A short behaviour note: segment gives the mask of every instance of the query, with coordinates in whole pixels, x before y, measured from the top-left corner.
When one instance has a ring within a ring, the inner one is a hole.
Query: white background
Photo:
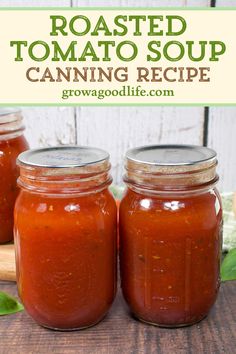
[[[236,190],[236,107],[213,107],[209,109],[209,115],[207,115],[203,107],[101,107],[84,107],[68,108],[46,107],[23,108],[26,126],[26,135],[31,147],[77,143],[81,145],[88,145],[101,147],[110,152],[113,166],[112,174],[115,182],[120,183],[123,171],[123,155],[128,148],[135,146],[154,143],[185,143],[202,145],[205,141],[209,147],[213,147],[218,153],[219,161],[219,173],[221,178],[220,189],[225,191]],[[1,0],[0,6],[85,6],[196,6],[210,6],[210,1],[206,0],[106,0],[40,0]],[[236,0],[216,0],[216,6],[236,6]]]

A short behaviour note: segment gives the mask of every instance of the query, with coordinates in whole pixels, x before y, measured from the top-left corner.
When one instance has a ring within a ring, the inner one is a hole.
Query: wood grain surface
[[[16,279],[16,273],[15,258],[14,245],[12,244],[9,244],[5,245],[0,245],[0,280],[4,280],[15,281]]]
[[[40,327],[24,312],[8,316],[0,317],[0,353],[3,354],[32,354],[52,354],[50,353],[65,354],[77,353],[86,354],[182,354],[232,354],[236,353],[236,282],[227,282],[222,285],[218,299],[214,307],[207,318],[201,322],[193,326],[179,329],[167,329],[159,328],[141,323],[131,317],[122,297],[119,293],[108,316],[101,323],[89,329],[75,332],[55,332]],[[16,286],[12,283],[0,282],[0,290],[16,296]]]

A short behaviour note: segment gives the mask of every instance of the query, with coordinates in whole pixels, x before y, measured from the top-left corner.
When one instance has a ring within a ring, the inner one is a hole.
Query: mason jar
[[[116,206],[115,201],[108,188],[111,182],[109,156],[107,152],[96,148],[72,146],[62,146],[28,151],[21,154],[18,158],[20,173],[18,184],[21,190],[15,206],[15,235],[17,274],[17,282],[20,297],[27,311],[38,324],[56,330],[74,330],[88,327],[96,324],[106,315],[113,301],[116,291]]]
[[[185,145],[157,145],[134,148],[126,153],[125,165],[126,172],[124,178],[127,188],[120,205],[121,273],[121,283],[124,296],[133,314],[142,321],[159,326],[170,327],[176,327],[190,325],[202,320],[208,313],[216,299],[220,283],[220,268],[222,233],[222,209],[220,197],[216,187],[218,176],[216,172],[217,161],[215,151],[206,147]]]
[[[21,112],[19,110],[8,108],[0,108],[0,244],[6,243],[13,240],[13,214],[15,201],[18,193],[17,180],[19,173],[16,163],[17,156],[22,152],[29,148],[28,144],[23,134],[24,130],[23,119]]]

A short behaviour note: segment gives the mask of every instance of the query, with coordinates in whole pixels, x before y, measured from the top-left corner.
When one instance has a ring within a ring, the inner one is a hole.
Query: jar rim
[[[142,186],[144,188],[151,188],[175,190],[181,190],[181,189],[204,185],[208,183],[214,182],[216,177],[217,155],[215,151],[205,147],[194,145],[152,145],[150,146],[143,146],[129,150],[126,154],[125,168],[126,172],[124,179],[125,183],[129,184]]]
[[[1,109],[0,107],[0,140],[6,140],[14,138],[23,134],[23,132],[25,129],[25,127],[23,123],[23,117],[21,113],[21,110],[15,109],[11,109],[5,108],[7,109]]]
[[[109,160],[109,154],[105,151],[100,149],[74,145],[64,145],[60,146],[29,150],[22,153],[18,156],[17,164],[20,168],[20,176],[18,179],[18,185],[22,188],[39,193],[56,194],[62,194],[87,193],[92,190],[104,189],[111,183],[112,179],[109,172],[111,167]]]

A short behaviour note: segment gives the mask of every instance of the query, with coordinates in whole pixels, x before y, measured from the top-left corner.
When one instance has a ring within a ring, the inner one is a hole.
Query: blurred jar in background
[[[13,240],[13,213],[15,201],[18,193],[17,182],[16,182],[19,175],[19,170],[16,164],[16,160],[19,154],[29,148],[29,146],[23,134],[24,130],[23,119],[21,112],[18,110],[9,108],[0,109],[0,244],[6,243]]]

